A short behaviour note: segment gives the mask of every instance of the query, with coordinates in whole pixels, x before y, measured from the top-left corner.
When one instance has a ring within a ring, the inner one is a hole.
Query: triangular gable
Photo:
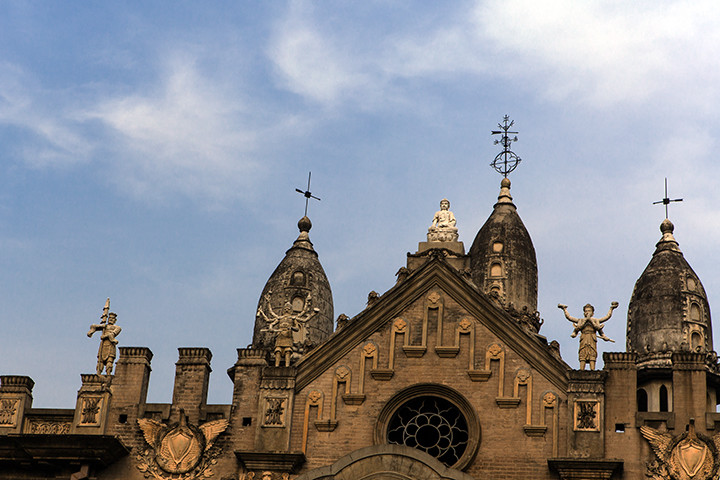
[[[529,334],[520,327],[515,320],[486,297],[441,258],[432,258],[404,281],[392,287],[372,305],[357,315],[342,329],[338,331],[325,343],[312,351],[297,364],[296,391],[300,390],[316,378],[339,362],[343,357],[403,312],[408,306],[422,298],[431,288],[438,288],[455,301],[510,349],[515,352],[535,370],[562,391],[566,391],[568,365],[551,354],[544,336]]]

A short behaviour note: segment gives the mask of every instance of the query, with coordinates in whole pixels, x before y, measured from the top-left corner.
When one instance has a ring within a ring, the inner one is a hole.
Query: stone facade
[[[511,233],[523,225],[513,206],[503,205],[508,211],[482,228],[469,254],[451,237],[422,242],[398,274],[398,282],[353,318],[342,317],[334,334],[326,325],[333,314],[330,287],[309,238],[309,221],[300,220],[301,234],[262,292],[253,345],[238,349],[238,361],[227,370],[234,387],[229,404],[207,404],[207,391],[212,358],[209,348],[179,348],[172,400],[161,405],[146,402],[153,353],[147,348],[120,346],[113,375],[83,374],[75,407],[67,409],[32,409],[33,379],[16,375],[0,375],[0,478],[19,479],[47,478],[128,480],[157,479],[279,480],[420,479],[645,479],[704,480],[717,477],[720,464],[720,413],[715,413],[720,379],[716,358],[707,346],[694,350],[676,342],[656,351],[605,353],[603,370],[572,370],[560,357],[557,346],[538,333],[542,322],[534,310],[537,284],[534,250],[526,231]],[[695,324],[684,316],[665,328],[681,332],[683,322],[710,329],[709,308],[699,300],[703,315]],[[310,333],[302,339],[292,336],[302,323]],[[291,308],[281,322],[279,313],[288,300]],[[643,275],[642,288],[652,288],[653,279]],[[693,272],[694,292],[705,293]],[[509,181],[504,181],[500,195],[509,197]],[[503,267],[497,279],[492,275],[495,262]],[[313,304],[292,307],[295,297]],[[503,289],[494,292],[490,281],[498,280]],[[637,340],[628,326],[628,346]],[[268,328],[276,320],[288,330]]]

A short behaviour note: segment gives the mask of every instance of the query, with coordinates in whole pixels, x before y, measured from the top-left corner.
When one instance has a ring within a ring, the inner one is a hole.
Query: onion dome
[[[660,226],[662,236],[649,263],[635,285],[628,309],[627,332],[627,351],[641,354],[684,351],[708,352],[713,350],[710,311],[705,291],[698,277],[685,259],[673,235],[674,225],[666,218]]]
[[[501,182],[501,190],[492,213],[477,234],[469,252],[471,276],[473,281],[481,291],[500,299],[508,309],[512,304],[513,310],[533,314],[537,309],[537,296],[538,274],[535,250],[529,234],[518,214],[510,193],[511,181],[504,177]]]
[[[300,234],[266,283],[259,300],[252,344],[254,348],[274,349],[279,326],[289,321],[292,326],[293,349],[299,353],[307,352],[327,339],[333,332],[334,317],[332,293],[329,282],[308,235],[312,225],[309,217],[305,216],[298,221]]]

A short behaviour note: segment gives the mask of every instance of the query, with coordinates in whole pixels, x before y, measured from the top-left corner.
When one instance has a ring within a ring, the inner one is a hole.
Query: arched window
[[[637,390],[637,412],[648,412],[648,396],[646,391],[642,388]]]
[[[490,269],[490,276],[494,277],[498,277],[502,276],[502,267],[500,263],[492,263]]]
[[[659,404],[660,412],[668,412],[669,410],[668,394],[668,390],[665,385],[661,385],[659,392]]]
[[[701,320],[701,312],[700,308],[698,304],[693,302],[691,305],[690,310],[690,316],[691,320],[698,322],[702,321]]]
[[[691,343],[692,351],[696,352],[700,352],[704,351],[704,344],[703,337],[701,333],[697,331],[693,331],[691,335]]]
[[[306,281],[304,272],[303,272],[299,270],[293,273],[290,280],[290,285],[293,286],[305,286]]]
[[[292,305],[293,311],[297,312],[301,312],[304,308],[305,304],[305,299],[304,301],[303,297],[297,296],[298,297],[294,297],[292,301]]]

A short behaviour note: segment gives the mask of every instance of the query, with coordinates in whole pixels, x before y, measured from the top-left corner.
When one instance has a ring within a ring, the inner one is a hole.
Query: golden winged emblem
[[[716,476],[719,465],[716,459],[720,450],[720,433],[710,438],[695,432],[694,422],[692,418],[686,432],[677,436],[646,426],[640,428],[642,435],[649,442],[659,462],[648,464],[649,476],[657,479],[670,477],[674,480],[708,480]]]
[[[164,471],[171,474],[184,474],[196,468],[200,463],[204,453],[210,449],[218,435],[228,427],[228,420],[224,419],[212,421],[199,426],[188,424],[187,417],[181,408],[179,424],[171,427],[155,420],[149,419],[138,419],[137,421],[149,446],[155,451],[155,460],[158,466]]]

